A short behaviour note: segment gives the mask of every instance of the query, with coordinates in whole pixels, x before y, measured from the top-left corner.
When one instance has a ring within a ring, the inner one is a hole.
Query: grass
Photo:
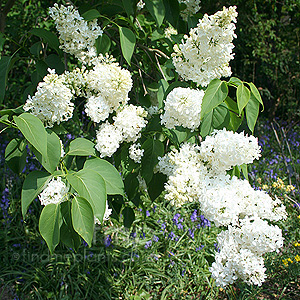
[[[2,181],[0,251],[1,255],[0,268],[0,299],[130,299],[134,300],[149,299],[299,299],[300,255],[300,212],[296,205],[300,198],[298,189],[292,190],[291,185],[296,187],[299,183],[299,154],[300,130],[299,126],[289,127],[285,124],[272,123],[264,121],[259,123],[256,135],[260,137],[260,142],[263,148],[262,158],[256,162],[250,171],[251,182],[256,189],[266,189],[270,193],[279,197],[285,202],[289,215],[287,221],[279,223],[285,235],[285,244],[279,253],[271,253],[265,257],[268,279],[261,287],[251,286],[239,282],[225,289],[217,288],[210,276],[208,268],[213,261],[216,249],[215,238],[219,230],[202,217],[195,203],[176,210],[163,200],[156,200],[155,204],[144,198],[144,210],[136,209],[136,219],[130,231],[122,226],[122,220],[112,220],[96,230],[93,244],[90,249],[83,243],[77,253],[63,245],[59,246],[54,255],[50,255],[44,242],[40,236],[37,228],[40,205],[35,201],[31,206],[26,221],[22,220],[19,197],[21,181],[3,165],[3,150],[6,146],[1,144]],[[33,162],[29,160],[28,164],[32,167]]]

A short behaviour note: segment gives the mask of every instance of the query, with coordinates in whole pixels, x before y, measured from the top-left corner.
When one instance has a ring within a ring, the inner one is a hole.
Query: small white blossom
[[[129,148],[129,156],[133,161],[137,163],[141,163],[141,159],[143,155],[144,151],[144,149],[141,149],[141,147],[140,143],[136,143],[138,144],[132,144]]]
[[[165,37],[169,39],[171,39],[171,35],[177,35],[178,33],[176,29],[171,26],[170,26],[166,28],[164,32]]]
[[[54,178],[48,183],[46,188],[40,193],[38,197],[41,203],[41,205],[45,205],[45,206],[52,203],[54,204],[58,204],[66,200],[66,193],[67,195],[69,189],[67,188],[65,184],[61,179],[61,177],[56,177],[58,178]]]
[[[186,7],[182,12],[181,10],[180,14],[185,21],[187,21],[189,15],[190,16],[191,16],[195,14],[200,10],[200,6],[201,0],[179,0],[179,3],[185,4],[186,6]]]
[[[103,217],[103,221],[102,223],[108,220],[109,220],[110,216],[112,213],[112,209],[109,208],[108,203],[106,200],[106,205],[105,212]],[[94,220],[95,224],[101,225],[101,223],[99,219],[95,216],[94,215]]]

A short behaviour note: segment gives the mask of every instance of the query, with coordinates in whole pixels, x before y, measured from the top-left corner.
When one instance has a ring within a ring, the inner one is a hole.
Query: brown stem
[[[0,32],[4,33],[5,28],[6,24],[6,17],[8,13],[9,12],[16,1],[17,0],[8,0],[3,8],[0,12]]]

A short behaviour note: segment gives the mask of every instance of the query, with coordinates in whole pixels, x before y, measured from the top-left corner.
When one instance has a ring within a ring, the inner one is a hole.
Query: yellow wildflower
[[[287,185],[286,188],[286,192],[290,192],[294,190],[296,188],[292,185]]]
[[[296,242],[294,245],[295,247],[300,246],[300,243]]]
[[[293,263],[293,260],[290,258],[289,258],[286,260],[290,262]]]
[[[298,263],[300,260],[300,256],[298,255],[297,256],[296,254],[295,259]]]
[[[282,261],[285,266],[288,266],[288,261],[285,259],[282,260]]]
[[[268,185],[264,184],[262,187],[263,190],[266,190],[270,187]]]

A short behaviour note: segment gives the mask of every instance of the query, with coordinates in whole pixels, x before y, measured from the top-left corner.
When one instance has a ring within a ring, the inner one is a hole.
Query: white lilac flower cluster
[[[38,197],[42,205],[46,206],[47,205],[52,203],[53,204],[58,204],[66,200],[66,195],[68,191],[69,190],[65,184],[61,179],[61,177],[56,177],[58,178],[53,178],[47,185],[45,189],[40,193]]]
[[[201,143],[201,155],[204,161],[209,162],[213,169],[222,171],[223,170],[230,170],[233,166],[252,163],[254,159],[259,159],[260,155],[260,148],[258,145],[257,139],[253,136],[246,136],[242,133],[238,133],[230,131],[228,131],[224,128],[223,130],[216,130]]]
[[[83,17],[81,17],[79,13],[72,5],[67,6],[55,4],[53,8],[49,8],[49,13],[50,17],[54,20],[56,24],[56,28],[59,33],[59,38],[61,45],[60,47],[65,51],[75,56],[79,59],[83,59],[87,56],[95,56],[96,53],[94,47],[95,42],[98,37],[102,35],[102,30],[97,24],[97,19],[90,22],[85,21]]]
[[[201,8],[200,6],[201,0],[179,0],[179,3],[185,4],[186,6],[186,7],[182,12],[181,10],[180,14],[185,21],[187,21],[188,17],[193,15],[197,13],[200,9]]]
[[[128,94],[132,87],[132,79],[129,71],[121,68],[116,62],[102,60],[102,61],[98,62],[90,72],[86,73],[86,81],[88,92],[88,98],[85,112],[91,117],[92,121],[99,123],[100,121],[104,121],[107,117],[121,105],[125,105],[129,101]]]
[[[237,14],[235,5],[228,8],[223,7],[223,11],[219,11],[213,15],[209,16],[206,13],[201,21],[200,19],[197,27],[190,30],[189,36],[184,36],[185,40],[178,47],[177,43],[174,47],[174,52],[172,55],[173,63],[179,75],[180,75],[186,80],[191,80],[204,87],[207,86],[212,79],[223,77],[227,77],[231,75],[231,69],[228,62],[234,57],[232,51],[234,47],[232,43],[233,38],[237,36],[234,33]]]
[[[48,69],[49,73],[48,75],[44,77],[43,81],[38,84],[37,90],[34,96],[29,96],[23,108],[26,111],[28,111],[43,121],[47,127],[52,127],[55,123],[59,124],[64,121],[66,121],[72,117],[74,108],[74,105],[71,101],[73,97],[73,93],[72,92],[65,83],[65,79],[63,75],[59,75],[55,74],[55,70]]]
[[[220,252],[216,254],[215,261],[210,270],[218,285],[224,286],[233,283],[238,277],[250,284],[261,284],[265,278],[265,269],[262,255],[268,252],[277,251],[283,244],[282,232],[278,226],[269,225],[268,221],[276,221],[287,218],[285,208],[279,199],[274,200],[263,191],[253,190],[248,181],[228,176],[227,171],[234,166],[246,163],[251,163],[260,156],[260,149],[256,138],[224,130],[216,130],[198,146],[190,144],[183,144],[179,150],[174,150],[159,160],[158,170],[168,176],[168,180],[165,186],[166,192],[165,198],[176,206],[180,206],[187,202],[198,202],[205,217],[214,222],[216,226],[225,226],[229,228],[218,235],[218,241]],[[237,157],[236,153],[239,145],[242,149]]]
[[[133,143],[129,148],[129,156],[133,161],[137,163],[141,163],[141,160],[143,156],[144,150],[145,149],[141,149],[141,144],[139,143]]]
[[[216,284],[223,287],[232,283],[239,278],[249,284],[261,285],[264,281],[266,277],[263,257],[262,255],[268,252],[278,251],[283,245],[283,239],[281,229],[276,225],[269,225],[268,222],[256,216],[253,217],[242,219],[239,226],[228,226],[228,229],[223,231],[218,235],[217,239],[220,250],[215,257],[215,261],[210,269],[212,275],[216,280]]]
[[[196,90],[188,88],[177,87],[172,90],[167,96],[164,102],[164,109],[165,111],[163,115],[161,115],[161,124],[165,125],[169,129],[175,128],[175,126],[182,126],[189,129],[194,130],[199,127],[200,123],[200,117],[202,100],[204,95],[204,91],[200,90]]]
[[[137,106],[131,105],[126,105],[117,111],[116,117],[113,117],[114,123],[110,124],[108,121],[101,125],[97,133],[96,149],[100,152],[101,157],[111,156],[119,147],[122,142],[136,142],[141,134],[141,130],[148,124],[146,119],[147,113],[142,107]]]

